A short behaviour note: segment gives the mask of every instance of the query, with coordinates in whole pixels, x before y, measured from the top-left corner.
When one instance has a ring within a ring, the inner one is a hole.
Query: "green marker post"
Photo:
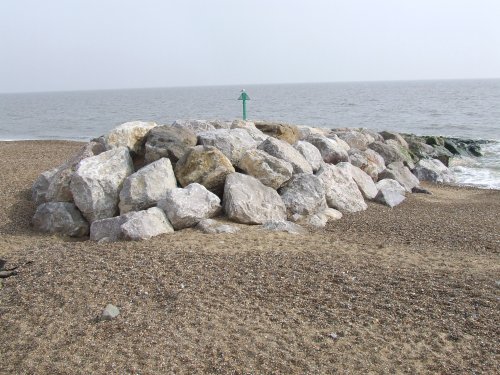
[[[245,89],[242,89],[241,93],[238,99],[238,100],[242,100],[243,108],[243,120],[245,120],[247,119],[246,112],[246,100],[250,100],[250,98],[246,92],[245,93]]]

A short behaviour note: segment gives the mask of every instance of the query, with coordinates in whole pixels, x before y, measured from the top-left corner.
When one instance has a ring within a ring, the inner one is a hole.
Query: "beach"
[[[434,194],[410,194],[402,204],[392,209],[373,202],[365,212],[350,214],[320,230],[301,235],[263,231],[257,226],[242,226],[237,234],[204,234],[191,228],[140,242],[95,243],[36,233],[29,225],[36,206],[30,199],[30,186],[40,173],[61,164],[80,148],[82,143],[66,141],[0,141],[0,197],[0,257],[8,268],[16,267],[17,275],[3,279],[0,291],[1,373],[73,374],[128,373],[152,374],[159,373],[492,373],[498,372],[499,303],[500,191],[453,186],[423,185]],[[120,317],[110,322],[95,321],[108,302],[120,307]]]

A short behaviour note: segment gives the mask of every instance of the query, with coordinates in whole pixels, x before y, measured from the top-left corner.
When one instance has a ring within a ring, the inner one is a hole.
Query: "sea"
[[[233,119],[242,117],[242,103],[238,99],[241,89],[245,89],[251,99],[247,103],[248,118],[282,121],[296,124],[330,128],[345,127],[364,127],[379,131],[386,130],[423,135],[439,135],[490,141],[481,146],[485,156],[478,158],[453,158],[451,165],[458,183],[492,189],[500,189],[500,79],[454,80],[277,84],[226,86],[186,87],[34,93],[0,94],[0,140],[71,140],[86,141],[103,134],[119,124],[134,120],[154,121],[160,124],[168,124],[177,119]]]

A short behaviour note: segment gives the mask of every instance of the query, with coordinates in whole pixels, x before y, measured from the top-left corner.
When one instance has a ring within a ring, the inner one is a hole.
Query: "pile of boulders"
[[[90,239],[98,241],[138,240],[191,227],[210,233],[234,233],[237,227],[212,219],[224,215],[227,221],[248,224],[261,224],[264,229],[300,233],[303,225],[321,228],[329,221],[341,219],[342,214],[362,211],[367,208],[366,201],[375,201],[393,207],[401,203],[407,193],[426,191],[419,187],[419,179],[440,182],[452,182],[452,173],[439,159],[438,150],[433,145],[392,132],[377,133],[367,129],[326,129],[269,122],[184,120],[165,125],[138,121],[125,123],[87,144],[72,158],[61,166],[41,174],[33,186],[33,199],[38,207],[33,219],[34,228],[41,231],[79,237],[90,235]]]

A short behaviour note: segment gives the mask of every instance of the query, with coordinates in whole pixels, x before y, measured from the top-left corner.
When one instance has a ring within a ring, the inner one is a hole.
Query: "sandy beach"
[[[425,185],[433,194],[411,194],[403,204],[392,209],[372,202],[366,212],[350,214],[320,230],[301,235],[265,232],[256,227],[242,226],[238,234],[206,235],[190,228],[146,241],[102,244],[34,233],[29,223],[36,207],[30,200],[30,186],[40,173],[61,164],[82,145],[72,141],[26,141],[22,142],[0,142],[0,258],[6,269],[17,267],[17,275],[0,280],[0,374],[102,374],[225,373],[233,374],[418,373],[459,373],[492,374],[500,370],[499,336],[500,246],[500,191],[461,187]],[[108,322],[96,322],[96,318],[109,302],[121,308],[118,319]]]

